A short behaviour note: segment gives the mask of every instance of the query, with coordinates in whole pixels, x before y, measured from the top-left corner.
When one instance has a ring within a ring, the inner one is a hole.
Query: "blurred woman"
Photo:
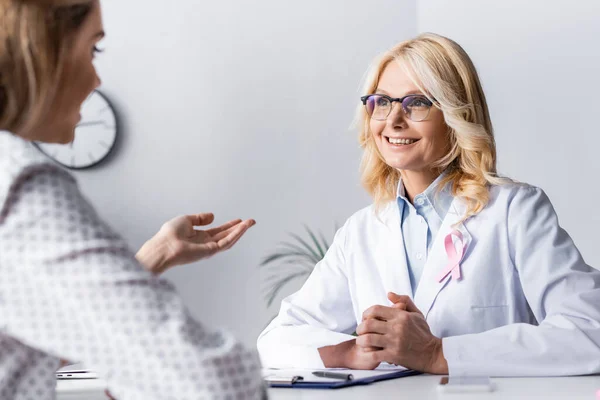
[[[169,267],[199,260],[231,247],[255,221],[236,220],[216,228],[205,230],[194,228],[214,221],[211,214],[183,216],[170,221],[134,256],[125,243],[97,214],[80,192],[73,177],[41,156],[30,142],[68,143],[73,140],[81,104],[100,83],[93,64],[98,42],[104,35],[99,1],[92,0],[1,0],[0,5],[0,394],[1,399],[54,399],[55,373],[61,358],[86,363],[107,379],[110,391],[118,398],[133,399],[259,398],[263,392],[257,357],[226,333],[208,329],[192,319],[172,285],[155,276]]]

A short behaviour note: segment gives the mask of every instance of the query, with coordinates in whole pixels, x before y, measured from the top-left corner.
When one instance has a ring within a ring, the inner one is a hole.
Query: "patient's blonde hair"
[[[92,11],[94,4],[94,0],[0,0],[0,129],[8,130],[18,134],[29,129],[41,120],[49,111],[51,105],[56,96],[62,76],[63,68],[70,44],[74,38],[74,34],[83,24]]]
[[[489,184],[504,184],[511,180],[498,177],[496,170],[496,150],[492,126],[486,101],[475,67],[466,52],[455,42],[442,36],[430,33],[425,33],[411,40],[401,42],[385,53],[375,63],[365,83],[364,94],[371,94],[375,92],[382,72],[390,62],[397,62],[406,72],[418,88],[442,111],[449,130],[450,151],[430,167],[448,171],[438,188],[452,182],[452,195],[465,199],[468,205],[464,219],[476,214],[486,206],[489,200]],[[359,139],[360,145],[364,149],[361,166],[361,183],[373,198],[378,210],[385,202],[395,199],[400,172],[386,164],[376,145],[369,126],[369,117],[362,105],[357,114],[360,128]]]

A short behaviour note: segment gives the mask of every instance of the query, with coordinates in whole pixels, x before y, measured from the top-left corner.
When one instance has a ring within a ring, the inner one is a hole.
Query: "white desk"
[[[374,383],[372,385],[334,390],[296,389],[269,389],[269,399],[274,400],[303,399],[312,400],[339,400],[392,399],[413,399],[417,400],[432,399],[456,400],[461,399],[491,399],[496,400],[537,398],[542,399],[595,400],[596,391],[600,388],[600,375],[580,377],[540,378],[492,378],[497,388],[493,393],[479,393],[443,394],[437,392],[437,383],[441,377],[428,375],[421,375]],[[57,400],[106,400],[103,391],[103,384],[101,380],[79,381],[58,381],[57,394]]]

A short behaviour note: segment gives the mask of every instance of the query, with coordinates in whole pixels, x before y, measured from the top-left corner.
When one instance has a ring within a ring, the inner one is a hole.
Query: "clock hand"
[[[90,121],[88,122],[82,122],[77,125],[77,127],[90,126],[100,125],[104,125],[106,123],[103,121]]]

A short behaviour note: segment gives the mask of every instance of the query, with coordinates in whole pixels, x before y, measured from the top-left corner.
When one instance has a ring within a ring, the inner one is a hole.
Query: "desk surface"
[[[405,395],[409,398],[420,399],[446,399],[451,400],[466,399],[529,399],[533,397],[543,399],[595,400],[595,394],[600,388],[600,375],[579,377],[541,378],[492,378],[496,387],[495,391],[490,393],[470,393],[450,394],[438,393],[437,386],[440,376],[421,375],[376,383],[371,385],[334,390],[296,389],[269,389],[269,399],[274,400],[303,399],[318,400],[333,400],[337,399],[350,400],[363,400],[369,398],[395,398],[399,395]],[[59,381],[57,387],[57,400],[106,400],[103,391],[103,380],[91,380],[83,381],[71,380],[69,381]]]

